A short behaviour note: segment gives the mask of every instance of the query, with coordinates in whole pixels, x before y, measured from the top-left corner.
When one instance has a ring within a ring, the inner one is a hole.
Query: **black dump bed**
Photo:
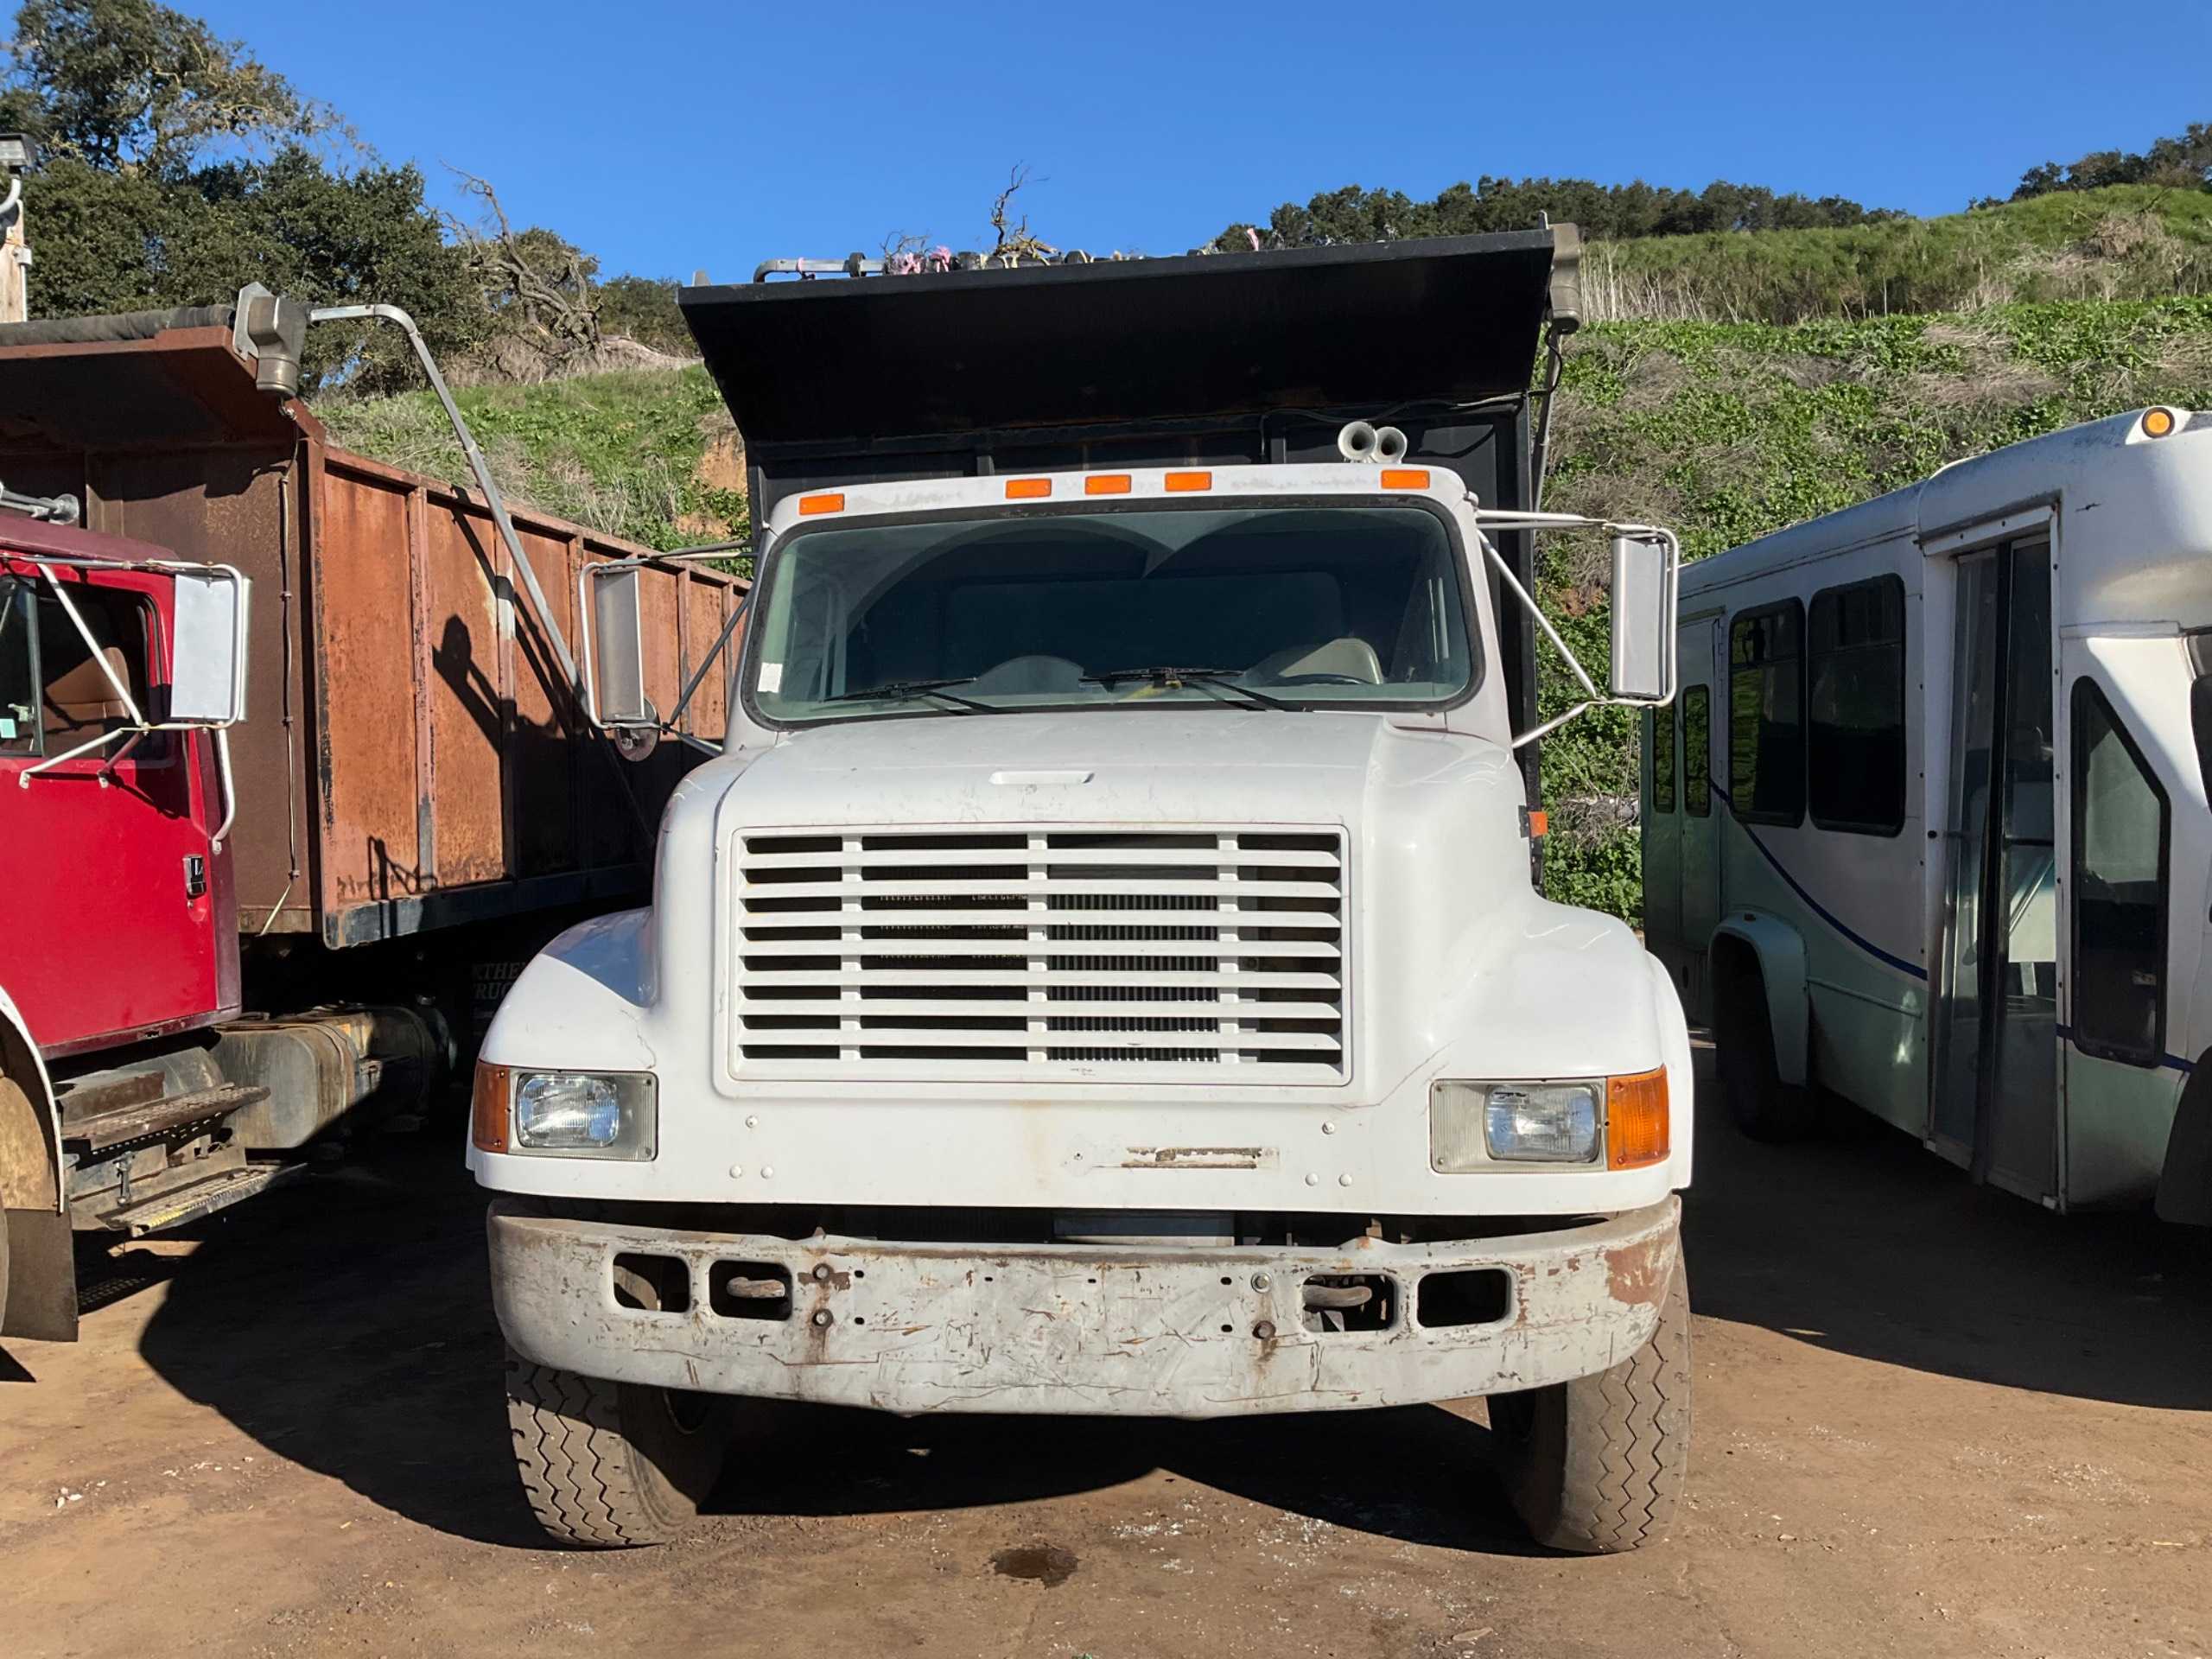
[[[1067,469],[1336,460],[1338,430],[1352,418],[1400,426],[1410,440],[1409,461],[1457,471],[1486,505],[1529,504],[1528,390],[1547,321],[1572,325],[1580,236],[1564,226],[1504,234],[1325,248],[687,288],[679,296],[683,315],[746,441],[755,526],[789,493],[881,480]],[[1505,669],[1517,726],[1533,720],[1535,680],[1528,637],[1507,630]],[[1500,546],[1526,580],[1529,550],[1517,535]]]

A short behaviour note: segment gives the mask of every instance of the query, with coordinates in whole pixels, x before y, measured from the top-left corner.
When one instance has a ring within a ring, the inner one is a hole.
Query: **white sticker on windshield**
[[[780,692],[783,664],[779,663],[764,663],[760,670],[758,689],[761,693],[774,694]]]

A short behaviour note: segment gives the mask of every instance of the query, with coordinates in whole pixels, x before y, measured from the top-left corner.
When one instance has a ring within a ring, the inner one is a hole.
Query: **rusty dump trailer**
[[[254,582],[247,721],[231,734],[238,800],[233,847],[240,932],[250,938],[309,934],[336,949],[644,893],[658,816],[690,751],[670,743],[641,765],[617,764],[603,738],[579,721],[554,652],[514,582],[507,550],[478,494],[336,448],[304,403],[261,392],[226,324],[162,328],[141,338],[0,343],[0,479],[13,492],[79,496],[87,528],[156,545],[181,559],[235,564]],[[650,691],[664,709],[721,630],[745,584],[720,572],[669,565],[648,569],[644,589]],[[569,639],[579,565],[651,550],[522,509],[512,517],[540,584]],[[683,731],[708,741],[722,736],[723,687],[704,683],[683,715]]]
[[[483,494],[342,451],[299,399],[258,388],[252,343],[226,309],[0,327],[0,837],[25,867],[0,892],[0,1335],[67,1336],[75,1329],[72,1233],[149,1234],[209,1214],[355,1142],[363,1128],[421,1122],[521,964],[564,926],[647,895],[655,826],[696,747],[671,741],[633,764],[581,715],[566,664],[580,572],[598,561],[639,561],[642,652],[655,705],[676,709],[696,666],[741,613],[743,582],[525,509],[511,513],[528,582]],[[247,622],[245,713],[224,729],[155,728],[182,677],[175,586],[207,566],[235,568]],[[723,735],[725,684],[706,677],[682,710],[678,734],[709,745]]]

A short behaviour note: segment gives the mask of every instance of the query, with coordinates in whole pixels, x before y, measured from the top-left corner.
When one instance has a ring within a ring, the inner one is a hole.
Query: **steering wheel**
[[[1315,671],[1275,677],[1268,683],[1274,685],[1287,686],[1314,684],[1349,684],[1366,686],[1374,683],[1360,676],[1332,671]]]

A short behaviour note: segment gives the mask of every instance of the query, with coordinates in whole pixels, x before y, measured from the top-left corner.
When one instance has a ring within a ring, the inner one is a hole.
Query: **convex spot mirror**
[[[1612,541],[1611,693],[1616,698],[1660,702],[1673,695],[1672,647],[1675,626],[1675,568],[1670,547],[1660,540],[1617,535]]]
[[[250,582],[238,571],[226,569],[175,572],[174,581],[174,623],[167,721],[169,724],[223,728],[245,718]]]

